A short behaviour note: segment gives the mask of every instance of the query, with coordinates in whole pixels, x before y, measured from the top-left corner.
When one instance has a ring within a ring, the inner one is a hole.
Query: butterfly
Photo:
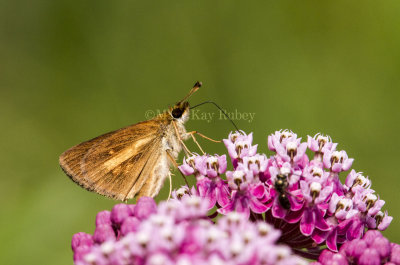
[[[171,163],[177,166],[175,161],[183,147],[186,153],[190,152],[182,141],[191,136],[196,132],[187,133],[184,124],[188,121],[190,113],[188,98],[202,86],[201,82],[197,82],[188,94],[171,108],[152,119],[134,124],[129,126],[97,137],[88,141],[79,144],[62,153],[59,159],[60,166],[67,175],[75,182],[86,189],[116,200],[126,201],[136,196],[140,197],[145,196],[153,197],[158,194],[166,178],[171,176],[170,167]]]

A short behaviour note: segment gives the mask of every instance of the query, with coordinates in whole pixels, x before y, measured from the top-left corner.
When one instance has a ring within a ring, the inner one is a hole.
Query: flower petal
[[[338,250],[337,247],[337,239],[336,241],[337,235],[337,231],[335,228],[328,236],[326,240],[327,247],[332,251],[336,251],[335,252]]]
[[[313,211],[309,209],[306,209],[303,214],[303,216],[300,222],[300,229],[303,234],[308,236],[311,235],[315,227],[315,219]]]
[[[251,190],[251,194],[257,198],[258,198],[258,199],[263,197],[266,191],[265,190],[265,186],[261,184],[258,185]]]
[[[342,166],[342,170],[345,171],[349,170],[352,165],[352,164],[354,160],[353,158],[349,159],[346,159],[343,164]]]
[[[328,235],[328,232],[322,231],[318,229],[314,229],[314,231],[311,237],[312,237],[313,240],[318,244],[319,244],[323,243],[326,239]]]
[[[274,201],[272,208],[272,213],[273,217],[281,219],[283,219],[286,213],[286,211],[280,204],[277,199],[278,199],[277,197]]]
[[[327,231],[331,229],[330,228],[329,226],[323,217],[323,216],[322,212],[318,209],[316,209],[314,210],[315,222],[315,226],[319,229],[323,231]]]
[[[288,223],[296,223],[301,219],[303,214],[303,210],[298,210],[300,211],[290,211],[286,214],[285,219]]]
[[[226,155],[223,155],[218,157],[218,163],[219,167],[218,169],[218,173],[221,174],[225,173],[225,172],[227,168],[227,162]]]
[[[179,166],[178,167],[180,171],[181,171],[183,175],[188,176],[193,174],[194,173],[194,169],[189,165],[187,164],[183,164]]]
[[[250,202],[249,205],[251,210],[256,213],[262,213],[266,212],[269,208],[265,205],[260,202],[255,198],[252,197]]]

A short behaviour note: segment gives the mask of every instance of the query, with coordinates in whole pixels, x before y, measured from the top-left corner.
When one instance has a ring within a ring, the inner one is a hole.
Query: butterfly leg
[[[171,196],[172,190],[172,181],[171,174],[172,176],[171,172],[168,173],[169,185],[170,190],[169,188],[169,194],[167,200],[168,201],[169,201]]]
[[[185,182],[189,189],[189,187],[190,187],[185,175],[179,170],[179,166],[176,162],[172,155],[171,155],[169,150],[166,150],[168,158],[169,158],[172,163],[178,170],[184,179]]]
[[[220,143],[221,141],[214,140],[196,131],[190,131],[192,132],[187,132],[186,134],[191,136],[193,140],[196,144],[203,154],[204,156],[205,154],[205,153],[200,145],[194,135],[197,134],[202,137],[208,140],[215,142]]]
[[[182,144],[183,148],[184,151],[186,156],[190,156],[193,155],[184,143],[182,138],[176,125],[175,122],[172,122],[173,125],[176,133],[176,135],[180,143]]]
[[[204,156],[205,154],[205,153],[198,142],[193,133],[190,133],[190,137],[191,136],[193,140],[196,144],[203,154]]]
[[[197,131],[190,131],[192,132],[188,132],[186,133],[192,135],[196,134],[200,136],[201,137],[213,142],[217,143],[221,143],[221,141],[217,140],[215,140],[206,136],[202,134]]]

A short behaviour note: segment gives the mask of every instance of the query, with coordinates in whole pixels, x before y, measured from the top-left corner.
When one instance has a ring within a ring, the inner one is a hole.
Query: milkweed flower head
[[[328,136],[320,134],[308,136],[306,143],[292,131],[282,130],[269,135],[266,142],[269,150],[273,152],[271,156],[257,152],[258,145],[253,144],[253,135],[242,131],[230,133],[223,141],[228,154],[193,154],[185,158],[179,169],[183,175],[191,177],[195,182],[194,187],[182,186],[172,192],[172,199],[157,206],[153,199],[145,197],[140,198],[136,205],[118,204],[110,211],[99,212],[96,218],[96,227],[93,234],[79,233],[74,235],[72,242],[75,263],[80,265],[127,264],[283,264],[308,264],[300,256],[320,261],[314,264],[362,264],[366,260],[379,260],[380,264],[398,264],[399,245],[389,242],[378,232],[386,229],[393,219],[383,208],[385,203],[373,189],[371,179],[363,173],[351,168],[354,160]],[[355,253],[363,248],[366,254]],[[345,180],[344,184],[340,180],[340,176]],[[350,255],[353,259],[348,259],[345,255]]]
[[[142,197],[136,205],[117,204],[111,212],[105,211],[98,213],[96,220],[96,228],[94,234],[79,233],[75,234],[72,240],[72,248],[74,252],[74,260],[76,265],[107,265],[148,264],[152,265],[173,264],[284,264],[302,265],[308,263],[298,256],[293,254],[288,246],[277,244],[281,232],[265,222],[250,222],[245,215],[236,212],[232,212],[221,218],[215,223],[207,216],[208,208],[207,202],[196,196],[182,196],[179,200],[175,199],[161,203],[157,206],[151,198]]]
[[[273,156],[257,153],[257,145],[253,144],[253,135],[242,132],[232,132],[224,141],[232,165],[227,165],[225,158],[221,160],[221,155],[204,155],[185,159],[180,171],[187,176],[192,175],[196,177],[197,183],[192,189],[195,194],[210,202],[208,208],[217,210],[213,215],[225,215],[234,211],[242,213],[251,220],[262,220],[272,224],[282,231],[279,241],[287,244],[301,254],[310,258],[317,257],[325,245],[332,251],[338,251],[338,246],[348,241],[361,238],[367,229],[385,230],[393,219],[382,208],[385,202],[371,188],[371,180],[362,173],[351,169],[354,159],[349,157],[346,151],[338,149],[338,144],[333,142],[329,136],[318,134],[313,137],[308,136],[306,143],[292,131],[282,130],[267,136],[268,149],[274,152]],[[204,164],[192,163],[192,171],[183,170],[188,160],[200,160],[215,161],[213,165],[221,163],[223,170],[218,172],[216,166],[211,174],[205,171]],[[342,175],[347,176],[344,185],[338,178]],[[306,150],[312,152],[311,156],[307,155]]]

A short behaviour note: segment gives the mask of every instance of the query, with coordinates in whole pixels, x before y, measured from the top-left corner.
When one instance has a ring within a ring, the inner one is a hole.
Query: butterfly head
[[[181,122],[184,123],[189,119],[189,107],[188,98],[194,93],[202,86],[202,82],[196,82],[193,87],[190,91],[182,100],[175,104],[175,106],[171,109],[170,110],[170,114],[173,120],[176,120]]]
[[[184,124],[189,118],[189,103],[186,101],[182,102],[179,102],[171,109],[170,114],[172,118],[172,119],[183,122]]]

